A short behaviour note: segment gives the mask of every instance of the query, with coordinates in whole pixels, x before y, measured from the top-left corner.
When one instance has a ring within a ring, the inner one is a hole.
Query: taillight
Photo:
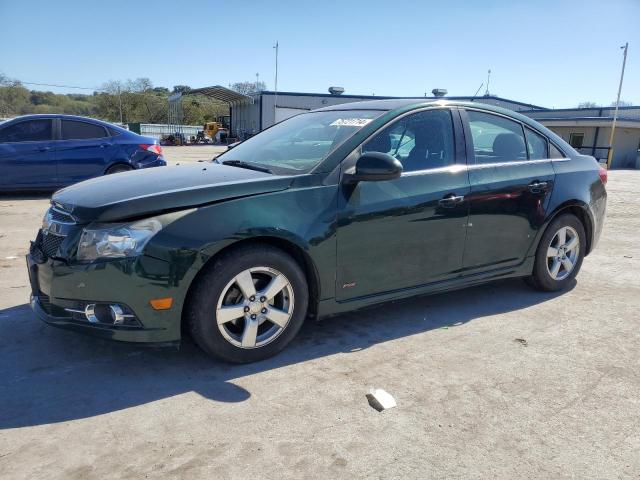
[[[162,149],[160,145],[154,144],[140,144],[139,147],[144,150],[154,153],[158,155],[162,155]]]
[[[606,168],[602,166],[600,166],[599,169],[599,176],[603,184],[605,185],[607,184],[608,176],[608,172]]]

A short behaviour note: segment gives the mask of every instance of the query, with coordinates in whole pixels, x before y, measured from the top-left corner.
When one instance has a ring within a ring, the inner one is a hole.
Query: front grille
[[[76,224],[76,219],[70,214],[54,207],[51,207],[48,212],[50,217],[52,221],[63,223],[72,224]]]
[[[42,240],[41,249],[47,257],[52,257],[57,256],[60,247],[65,238],[64,236],[60,236],[49,233],[50,234],[42,235]]]

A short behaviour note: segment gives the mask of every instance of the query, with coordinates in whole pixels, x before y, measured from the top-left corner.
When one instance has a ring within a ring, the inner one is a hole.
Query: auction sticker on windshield
[[[344,126],[359,127],[363,127],[369,123],[374,119],[364,118],[347,118],[343,119],[338,119],[331,123],[330,126]]]

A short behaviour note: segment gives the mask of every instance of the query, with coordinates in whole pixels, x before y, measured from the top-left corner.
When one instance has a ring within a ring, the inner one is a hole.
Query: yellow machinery
[[[224,129],[221,123],[215,122],[207,122],[204,126],[204,135],[214,140],[217,133],[221,130],[227,130],[225,129]]]
[[[217,142],[224,143],[229,135],[228,120],[229,117],[222,116],[217,118],[217,121],[208,122],[203,125],[203,130],[198,131],[197,136],[191,138],[191,143],[207,143],[211,142],[215,143]]]

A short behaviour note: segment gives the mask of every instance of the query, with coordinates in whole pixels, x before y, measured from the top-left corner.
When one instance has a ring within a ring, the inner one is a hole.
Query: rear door
[[[469,162],[469,177],[471,191],[467,198],[469,203],[469,224],[463,264],[465,274],[494,268],[514,266],[523,262],[538,230],[545,220],[555,177],[552,161],[549,157],[547,139],[527,126],[508,117],[479,110],[467,109],[463,113]]]
[[[56,186],[57,182],[56,164],[53,148],[53,124],[51,118],[39,118],[8,123],[10,124],[0,127],[0,185],[6,188],[44,188]]]
[[[100,124],[79,120],[62,118],[59,122],[59,140],[56,144],[56,152],[58,176],[61,185],[69,185],[93,177],[102,175],[110,161],[113,154],[112,141],[106,128]]]

